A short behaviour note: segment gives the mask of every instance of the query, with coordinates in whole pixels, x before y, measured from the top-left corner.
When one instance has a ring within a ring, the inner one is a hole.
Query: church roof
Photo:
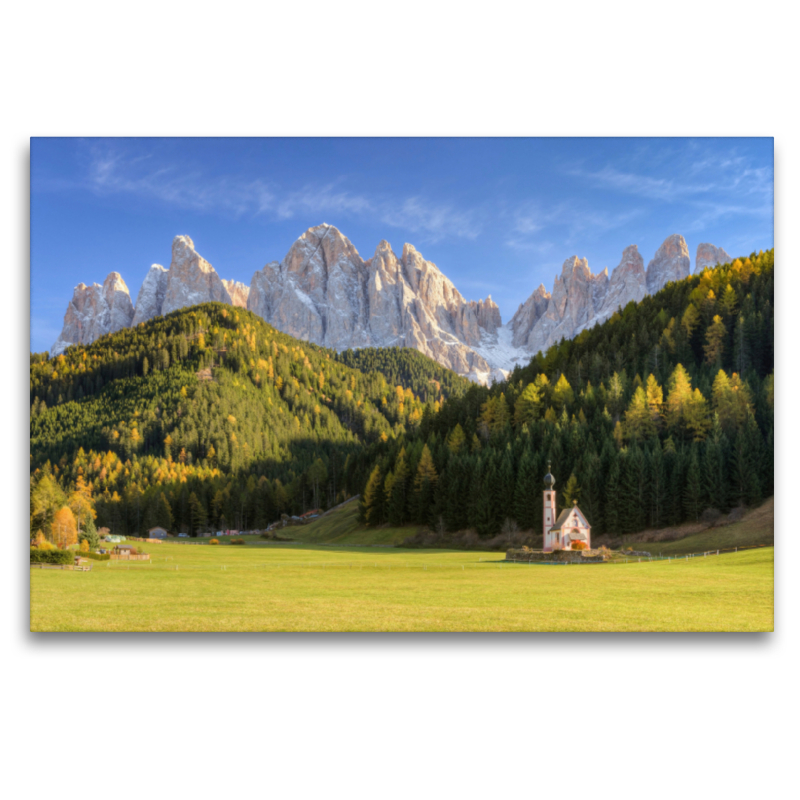
[[[559,531],[563,528],[573,511],[577,512],[582,523],[586,528],[591,528],[586,518],[577,506],[573,506],[573,507],[565,509],[561,512],[554,525],[550,530],[551,532],[555,531]]]

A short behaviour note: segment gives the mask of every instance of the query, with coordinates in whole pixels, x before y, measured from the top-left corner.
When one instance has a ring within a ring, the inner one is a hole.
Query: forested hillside
[[[246,310],[211,303],[176,312],[102,338],[89,346],[71,347],[54,360],[33,353],[30,368],[31,428],[31,531],[47,533],[58,509],[70,505],[78,527],[91,525],[89,506],[96,510],[95,524],[133,535],[159,523],[171,530],[197,531],[204,528],[265,526],[284,512],[297,513],[313,507],[331,505],[358,488],[347,483],[354,466],[349,457],[369,443],[404,437],[420,425],[424,408],[438,409],[441,398],[426,376],[437,374],[447,388],[457,383],[442,367],[422,364],[427,359],[416,352],[408,367],[409,351],[397,351],[391,361],[399,383],[388,382],[381,372],[363,372],[346,366],[333,352],[282,334]],[[427,407],[407,386],[425,384]]]
[[[562,508],[577,499],[597,533],[626,533],[696,519],[707,506],[723,510],[739,504],[753,504],[773,493],[773,360],[774,250],[694,275],[616,313],[609,321],[555,346],[514,371],[507,382],[489,388],[472,385],[464,395],[447,399],[439,412],[427,411],[418,429],[376,444],[359,457],[362,486],[362,518],[368,525],[419,523],[454,531],[472,528],[482,536],[494,536],[505,522],[540,533],[542,513],[541,480],[551,463]]]
[[[331,505],[355,493],[362,493],[361,517],[369,525],[414,523],[493,536],[505,524],[541,531],[541,480],[551,462],[562,506],[578,499],[595,533],[629,533],[697,518],[705,508],[752,504],[773,493],[773,254],[771,250],[692,276],[616,313],[609,321],[551,348],[492,388],[471,384],[413,350],[394,348],[336,353],[282,334],[248,311],[214,303],[184,309],[102,338],[87,347],[71,347],[55,359],[31,355],[31,533],[70,530],[76,536],[99,525],[131,535],[160,523],[172,531],[261,527],[285,514]]]
[[[425,402],[434,401],[442,397],[459,396],[463,395],[472,383],[468,379],[446,368],[414,349],[397,347],[345,350],[336,357],[346,365],[364,372],[376,371],[382,373],[391,384],[410,388],[414,394]]]

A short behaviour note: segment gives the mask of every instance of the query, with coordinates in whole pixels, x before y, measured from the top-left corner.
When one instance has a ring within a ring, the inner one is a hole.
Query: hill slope
[[[504,523],[541,534],[541,479],[551,466],[561,507],[578,501],[597,534],[621,535],[696,519],[707,506],[725,511],[738,504],[754,505],[773,493],[773,358],[774,252],[769,250],[669,284],[657,294],[628,305],[606,322],[536,355],[527,366],[516,368],[507,382],[489,388],[473,386],[462,396],[449,398],[438,412],[425,417],[415,433],[373,445],[362,486],[362,519],[369,524],[444,526],[450,532],[472,528],[485,538],[495,537]]]
[[[400,436],[420,424],[425,406],[404,383],[420,384],[420,376],[446,373],[419,353],[394,352],[391,363],[400,385],[390,384],[382,373],[348,368],[333,352],[280,333],[250,312],[214,302],[175,312],[101,338],[87,346],[72,346],[54,360],[32,355],[30,371],[32,503],[32,531],[48,528],[60,493],[71,492],[80,479],[89,486],[97,513],[97,523],[131,535],[159,523],[170,529],[195,531],[201,528],[264,526],[283,513],[299,513],[309,507],[328,506],[347,495],[358,463],[351,457],[369,443]],[[427,385],[428,408],[437,408],[444,395]],[[438,388],[457,385],[457,376],[444,377]]]

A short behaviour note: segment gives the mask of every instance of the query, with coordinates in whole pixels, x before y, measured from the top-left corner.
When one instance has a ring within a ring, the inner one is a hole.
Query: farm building
[[[163,527],[157,526],[148,530],[148,538],[157,539],[165,539],[168,534],[166,530]]]
[[[578,507],[576,500],[571,508],[565,508],[556,519],[556,493],[554,489],[555,479],[549,471],[545,477],[543,530],[544,534],[543,550],[547,552],[557,549],[567,550],[572,549],[591,549],[591,527],[585,516]]]

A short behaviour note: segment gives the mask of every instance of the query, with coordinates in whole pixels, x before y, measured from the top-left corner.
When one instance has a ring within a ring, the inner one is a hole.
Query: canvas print
[[[773,140],[769,138],[423,138],[71,139],[31,139],[30,620],[31,631],[156,632],[580,632],[769,631],[773,630],[774,358]]]

